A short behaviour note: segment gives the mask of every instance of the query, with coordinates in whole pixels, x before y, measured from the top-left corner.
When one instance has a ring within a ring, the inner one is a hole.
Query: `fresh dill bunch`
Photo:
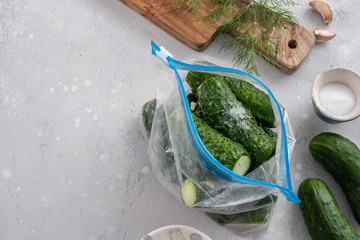
[[[279,4],[280,0],[263,0],[256,3],[254,1],[250,0],[249,4],[242,8],[235,9],[230,6],[233,10],[235,12],[231,18],[226,17],[221,27],[218,29],[217,34],[220,34],[226,32],[236,31],[237,33],[235,38],[224,43],[219,51],[225,51],[231,49],[235,49],[233,60],[235,66],[239,66],[245,64],[244,71],[253,74],[259,75],[259,72],[255,62],[255,54],[263,58],[271,64],[275,64],[277,53],[277,43],[276,39],[268,37],[264,33],[275,28],[281,28],[296,21],[291,12],[283,9],[278,5],[273,5],[270,1],[274,2],[275,1]],[[221,15],[214,15],[215,18],[219,18]],[[220,4],[224,4],[224,0],[222,0]],[[286,4],[290,4],[293,2],[286,2]]]
[[[226,51],[231,49],[235,49],[233,60],[235,66],[245,65],[244,71],[253,74],[259,75],[255,60],[255,55],[260,56],[273,65],[276,61],[277,47],[277,42],[275,38],[269,37],[264,33],[271,31],[275,28],[281,29],[290,24],[296,23],[297,21],[292,12],[281,7],[289,7],[297,4],[292,0],[261,0],[257,2],[252,0],[248,0],[248,4],[242,7],[238,7],[236,0],[210,0],[214,5],[217,4],[219,6],[204,19],[214,21],[221,19],[223,24],[216,31],[216,36],[225,33],[235,32],[236,38],[225,42],[219,51]],[[188,6],[197,6],[200,0],[175,0],[182,2]]]

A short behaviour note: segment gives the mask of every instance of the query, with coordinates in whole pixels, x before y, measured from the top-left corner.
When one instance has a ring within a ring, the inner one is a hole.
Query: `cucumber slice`
[[[235,163],[233,168],[232,171],[240,175],[245,175],[249,169],[251,164],[251,161],[249,156],[244,155],[240,157],[236,163]]]
[[[193,206],[196,203],[203,199],[204,193],[189,179],[185,179],[182,184],[180,190],[181,198],[184,204],[189,207]]]

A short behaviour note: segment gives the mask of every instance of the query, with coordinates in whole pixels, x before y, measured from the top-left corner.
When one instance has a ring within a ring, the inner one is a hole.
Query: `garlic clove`
[[[318,28],[313,30],[313,34],[315,35],[316,42],[325,42],[330,40],[336,36],[336,34],[330,31],[325,29]]]
[[[331,22],[333,18],[333,13],[330,6],[326,1],[320,0],[316,0],[309,2],[309,5],[314,9],[320,14],[322,18],[324,23],[327,24]]]

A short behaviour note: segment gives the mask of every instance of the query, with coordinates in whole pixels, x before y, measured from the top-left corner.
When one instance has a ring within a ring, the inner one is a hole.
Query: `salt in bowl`
[[[350,121],[360,116],[360,75],[353,70],[346,68],[333,68],[326,71],[317,76],[312,87],[312,100],[314,109],[318,116],[326,122],[335,123]],[[333,108],[331,109],[324,103],[329,103],[324,100],[323,96],[326,88],[326,96],[328,101],[330,96],[330,105],[333,102]],[[336,102],[339,94],[343,94],[343,97],[348,99],[339,99],[339,102]],[[333,94],[329,93],[329,89],[334,90]],[[346,111],[342,114],[339,114],[340,111]],[[345,110],[350,107],[349,111]]]

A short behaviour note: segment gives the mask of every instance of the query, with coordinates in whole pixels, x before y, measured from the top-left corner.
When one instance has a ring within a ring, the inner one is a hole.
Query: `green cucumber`
[[[228,138],[224,136],[216,130],[212,128],[203,120],[193,113],[192,114],[193,122],[200,137],[203,143],[210,153],[223,165],[229,169],[240,175],[245,175],[249,168],[251,162],[249,154],[244,147],[240,144],[235,142]]]
[[[263,127],[264,131],[272,138],[275,143],[277,143],[277,132],[276,132],[272,129],[271,128]]]
[[[188,72],[186,77],[186,81],[189,85],[191,89],[192,93],[196,94],[197,89],[206,79],[214,77],[221,79],[224,77],[216,74],[215,74],[203,72],[189,71]]]
[[[206,80],[210,78],[215,77],[220,81],[225,81],[229,86],[232,91],[235,95],[238,100],[241,101],[246,108],[249,109],[259,123],[263,126],[272,128],[276,127],[276,122],[274,112],[271,104],[270,97],[266,93],[247,81],[242,80],[210,73],[189,71],[186,77],[187,82],[191,88],[193,93],[196,93],[197,88]]]
[[[246,224],[253,225],[261,225],[266,224],[266,222],[270,219],[270,215],[273,208],[272,204],[268,206],[258,209],[254,210],[245,212],[240,215],[242,219]]]
[[[254,116],[261,125],[266,127],[275,128],[276,126],[276,121],[273,109],[271,104],[270,97],[264,92],[257,88],[252,84],[248,82],[233,78],[228,77],[224,77],[224,79],[228,84],[239,101],[243,103],[245,107],[249,109]]]
[[[358,223],[360,223],[360,150],[355,144],[348,139],[336,133],[325,132],[314,137],[309,144],[309,149],[312,156],[315,160],[331,174],[342,189],[346,197],[353,212],[354,216]]]
[[[156,99],[153,99],[143,105],[142,110],[142,118],[146,133],[147,137],[151,137],[150,136],[152,125],[153,119],[155,114],[156,104]]]
[[[224,225],[232,223],[240,217],[240,214],[238,213],[230,214],[226,214],[210,213],[206,213],[209,217],[221,225]]]
[[[257,209],[244,212],[229,214],[206,213],[206,214],[221,225],[232,223],[236,220],[240,219],[242,223],[253,226],[257,226],[266,224],[270,218],[273,209],[277,200],[277,197],[273,195],[270,195],[256,202],[252,207],[260,206],[264,206],[266,207],[261,207]]]
[[[264,206],[265,204],[265,207],[261,207],[257,209],[249,211],[243,212],[240,215],[243,222],[249,225],[262,225],[267,223],[270,218],[273,209],[277,201],[277,196],[273,195],[270,195],[260,200],[257,204],[259,206]]]
[[[185,179],[182,184],[181,187],[180,191],[181,195],[181,199],[184,204],[189,207],[192,207],[197,203],[207,198],[205,192],[203,191],[189,179]],[[241,215],[238,213],[232,214],[226,215],[228,214],[223,214],[213,213],[207,212],[206,214],[211,218],[221,225],[223,225],[231,223],[237,219]]]
[[[162,173],[166,177],[173,183],[177,183],[179,182],[176,168],[174,154],[168,149],[171,149],[171,145],[167,122],[163,105],[159,105],[157,108],[156,99],[153,99],[143,105],[142,110],[142,118],[143,122],[146,132],[147,137],[150,138],[151,133],[152,129],[153,121],[156,120],[156,128],[155,130],[157,135],[156,137],[157,141],[152,143],[156,148],[155,155],[156,153],[156,159],[159,161]]]
[[[255,119],[247,109],[236,98],[229,87],[225,82],[216,80],[218,78],[209,78],[200,85],[197,90],[197,95],[199,107],[204,116],[206,121],[213,127],[234,141],[243,145],[250,155],[252,163],[250,170],[257,168],[272,156],[275,150],[275,143],[271,138],[262,128],[258,126]]]
[[[251,161],[249,154],[245,148],[240,144],[235,142],[228,138],[224,136],[216,130],[212,128],[203,120],[194,113],[191,113],[195,127],[198,133],[201,140],[206,148],[211,154],[216,159],[223,165],[227,168],[235,172],[240,175],[245,175],[250,167]],[[180,145],[185,144],[185,138],[186,130],[181,128],[185,128],[184,118],[182,109],[178,109],[169,115],[169,120],[170,126],[173,130],[175,135],[174,138]]]
[[[325,182],[320,179],[314,178],[310,178],[303,181],[300,185],[298,191],[298,196],[301,201],[300,206],[301,211],[310,235],[313,240],[341,240],[360,239],[359,237],[349,223],[340,209],[333,195]]]

